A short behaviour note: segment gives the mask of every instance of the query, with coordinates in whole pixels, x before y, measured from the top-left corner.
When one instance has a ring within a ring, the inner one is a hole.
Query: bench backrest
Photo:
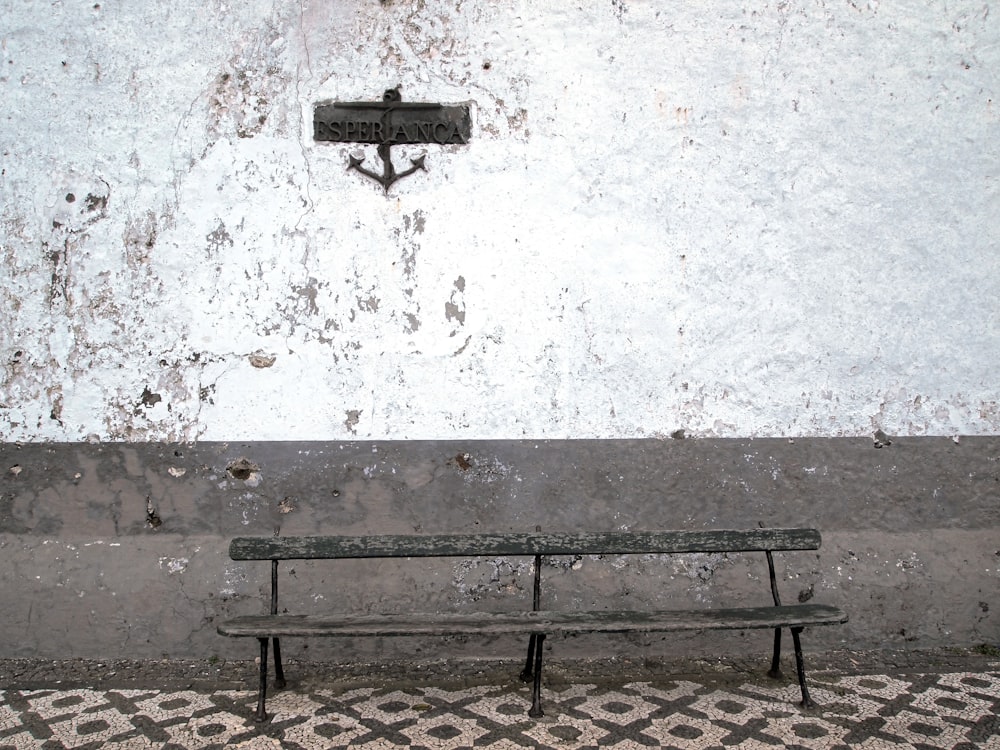
[[[602,532],[592,533],[530,533],[451,535],[312,536],[298,537],[245,537],[232,539],[229,556],[234,560],[272,560],[417,557],[445,557],[687,553],[777,551],[818,549],[822,540],[816,529],[753,529],[742,530]]]

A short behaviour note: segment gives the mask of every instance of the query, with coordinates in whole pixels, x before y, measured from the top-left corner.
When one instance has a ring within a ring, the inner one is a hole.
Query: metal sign
[[[381,184],[386,193],[394,182],[424,168],[425,155],[410,160],[412,166],[397,172],[392,162],[390,150],[393,145],[426,143],[443,145],[468,143],[471,135],[471,120],[468,106],[433,103],[403,102],[398,89],[388,89],[380,102],[337,102],[315,106],[314,114],[314,141],[378,144],[377,153],[382,162],[382,174],[363,167],[364,157],[349,157],[348,170],[353,169]]]

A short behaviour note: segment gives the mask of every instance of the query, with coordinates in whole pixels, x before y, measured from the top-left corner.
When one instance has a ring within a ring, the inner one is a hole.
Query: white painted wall
[[[987,2],[656,2],[283,0],[55,1],[0,1],[2,201],[0,440],[109,440],[600,437],[817,435],[995,433],[1000,427],[996,368],[1000,337],[1000,13]],[[399,83],[405,99],[472,104],[474,137],[468,146],[396,147],[396,163],[426,152],[428,170],[383,189],[345,167],[352,152],[376,160],[374,149],[311,141],[312,106],[318,101],[375,99]]]

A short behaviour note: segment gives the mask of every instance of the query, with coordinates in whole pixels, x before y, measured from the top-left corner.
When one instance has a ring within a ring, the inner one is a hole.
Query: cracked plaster
[[[895,8],[878,2],[677,7],[622,0],[583,7],[427,0],[419,3],[51,4],[0,3],[0,90],[6,104],[0,182],[0,438],[6,441],[592,437],[717,437],[992,434],[1000,427],[994,368],[998,341],[1000,165],[996,148],[1000,18],[983,5]],[[370,99],[398,83],[406,99],[470,103],[474,126],[468,146],[395,147],[396,163],[425,152],[429,170],[397,183],[388,194],[345,167],[364,147],[311,141],[311,107],[318,101]]]

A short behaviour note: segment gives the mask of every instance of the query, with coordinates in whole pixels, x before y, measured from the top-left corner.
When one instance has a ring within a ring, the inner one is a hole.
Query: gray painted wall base
[[[394,533],[555,530],[815,526],[825,534],[821,551],[777,556],[783,598],[835,603],[851,613],[850,624],[807,633],[806,648],[932,647],[1000,642],[1000,437],[975,438],[901,438],[878,450],[866,439],[325,442],[158,444],[5,444],[0,447],[0,573],[7,604],[0,612],[0,657],[249,657],[253,645],[216,635],[214,621],[232,615],[263,612],[268,563],[234,563],[227,558],[228,539],[236,535]],[[530,607],[528,559],[429,560],[283,564],[282,605],[290,611]],[[546,568],[542,598],[552,607],[661,607],[769,602],[764,556],[693,555],[673,557],[553,559]],[[288,656],[330,659],[518,655],[522,645],[517,640],[393,639],[381,641],[295,642],[282,644]],[[768,652],[766,633],[686,637],[553,639],[552,647],[564,658],[633,652],[637,643],[651,656]]]

